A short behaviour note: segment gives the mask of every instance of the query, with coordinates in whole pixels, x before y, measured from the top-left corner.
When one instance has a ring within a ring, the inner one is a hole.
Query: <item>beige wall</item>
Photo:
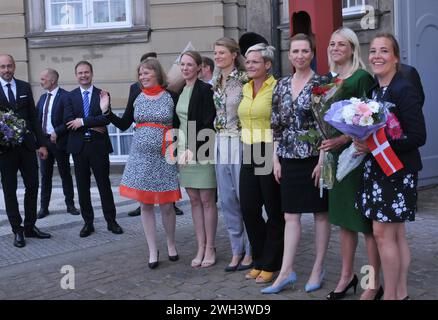
[[[0,10],[1,14],[0,21],[0,27],[2,31],[0,34],[0,52],[10,54],[15,58],[17,67],[16,70],[16,77],[24,80],[28,80],[27,59],[28,61],[26,46],[26,42],[24,38],[25,32],[24,7],[23,1],[0,1]]]

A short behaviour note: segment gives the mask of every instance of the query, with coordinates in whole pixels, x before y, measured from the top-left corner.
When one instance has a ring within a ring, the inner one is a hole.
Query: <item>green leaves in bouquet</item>
[[[311,144],[316,145],[321,141],[321,133],[316,130],[312,128],[310,128],[307,133],[299,136],[298,138],[300,141],[307,142]]]

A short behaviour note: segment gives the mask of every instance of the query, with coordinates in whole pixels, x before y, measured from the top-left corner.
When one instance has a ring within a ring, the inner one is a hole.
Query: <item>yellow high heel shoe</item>
[[[252,279],[256,279],[262,271],[262,270],[257,269],[253,268],[252,270],[245,275],[245,278],[249,280]]]
[[[274,276],[274,272],[263,271],[257,276],[256,281],[256,283],[260,284],[267,283],[271,282],[272,281]]]

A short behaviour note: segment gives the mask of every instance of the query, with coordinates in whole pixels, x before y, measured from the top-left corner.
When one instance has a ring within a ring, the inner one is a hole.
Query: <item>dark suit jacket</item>
[[[411,82],[399,72],[393,78],[384,95],[382,100],[394,103],[396,107],[391,110],[397,117],[403,129],[403,133],[406,137],[401,139],[389,141],[391,146],[403,164],[407,172],[416,172],[422,169],[421,157],[418,148],[424,145],[426,141],[426,130],[424,116],[422,110],[422,102],[421,97],[418,91]]]
[[[188,110],[188,121],[194,121],[196,125],[196,137],[200,131],[204,129],[209,129],[214,130],[214,120],[216,116],[216,110],[213,99],[213,93],[211,85],[204,82],[198,79],[195,83],[189,103]],[[209,141],[208,139],[205,141],[196,141],[196,144],[189,141],[187,147],[194,153],[195,157],[200,147]],[[174,122],[173,124],[174,128],[180,128],[180,121],[176,112],[176,106],[175,104]],[[194,151],[192,146],[196,146]]]
[[[15,107],[11,107],[6,96],[5,95],[3,89],[0,88],[0,107],[2,107],[2,111],[6,111],[13,110],[18,117],[24,119],[26,122],[26,127],[29,132],[25,135],[24,140],[22,145],[31,151],[38,149],[39,147],[47,145],[47,140],[43,135],[41,125],[38,121],[37,113],[30,84],[20,80],[15,79],[16,85],[16,103]]]
[[[90,103],[90,108],[88,117],[84,117],[82,93],[79,87],[68,93],[65,99],[64,121],[65,125],[66,123],[77,118],[83,118],[84,126],[76,130],[69,130],[67,146],[67,152],[73,154],[77,154],[81,152],[84,144],[84,136],[86,131],[93,127],[107,126],[110,122],[108,117],[102,114],[100,107],[100,94],[101,90],[93,86],[93,90]],[[108,132],[100,133],[92,130],[92,138],[95,147],[103,148],[102,151],[109,153],[114,152],[109,137]]]
[[[400,70],[404,77],[406,77],[411,83],[418,91],[421,100],[421,104],[424,105],[425,99],[425,95],[422,84],[420,76],[418,72],[415,67],[409,65],[403,64],[401,64],[401,68]]]
[[[52,97],[53,101],[51,116],[51,122],[57,136],[57,140],[56,145],[58,149],[65,151],[67,147],[68,131],[66,126],[64,122],[64,115],[65,103],[63,100],[69,92],[61,88],[60,87],[55,97]],[[45,103],[47,97],[47,93],[42,94],[37,104],[38,112],[38,118],[42,126],[43,119],[43,115]]]

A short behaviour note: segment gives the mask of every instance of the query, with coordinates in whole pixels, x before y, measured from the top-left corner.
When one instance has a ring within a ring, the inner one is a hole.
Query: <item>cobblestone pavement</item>
[[[276,295],[262,295],[259,290],[264,287],[244,278],[244,272],[225,273],[223,270],[230,258],[229,240],[223,220],[219,219],[217,238],[217,264],[207,269],[192,269],[189,264],[197,249],[187,196],[178,204],[184,211],[184,216],[177,216],[177,242],[180,259],[177,263],[167,260],[167,252],[164,234],[158,212],[157,217],[160,263],[158,269],[150,270],[147,266],[147,246],[139,217],[129,217],[126,213],[138,206],[132,201],[119,197],[117,187],[113,189],[118,212],[118,221],[125,231],[124,235],[115,235],[107,231],[96,187],[92,187],[93,204],[96,210],[95,233],[87,238],[79,238],[79,231],[83,224],[81,216],[72,216],[66,213],[59,177],[55,177],[53,193],[49,216],[37,222],[38,227],[53,234],[50,240],[27,239],[25,248],[19,249],[12,246],[13,238],[4,210],[3,195],[0,193],[0,299],[105,299],[204,300],[322,300],[334,287],[338,279],[340,268],[339,237],[337,228],[332,228],[332,235],[326,261],[326,277],[322,289],[310,294],[303,292],[312,264],[314,256],[312,215],[303,215],[301,244],[296,260],[297,282],[294,287]],[[409,278],[409,294],[414,299],[438,300],[438,215],[438,187],[419,192],[419,211],[415,222],[407,224],[409,242],[412,250],[412,260]],[[66,275],[60,271],[66,265],[73,266],[75,275],[74,290],[61,289],[62,278]],[[359,276],[361,267],[366,264],[366,254],[362,235],[356,257],[355,269]],[[120,179],[120,174],[113,174],[111,178],[113,186],[117,186]],[[20,204],[23,204],[23,190],[18,191]],[[358,299],[360,291],[355,295],[348,295],[347,299]]]

